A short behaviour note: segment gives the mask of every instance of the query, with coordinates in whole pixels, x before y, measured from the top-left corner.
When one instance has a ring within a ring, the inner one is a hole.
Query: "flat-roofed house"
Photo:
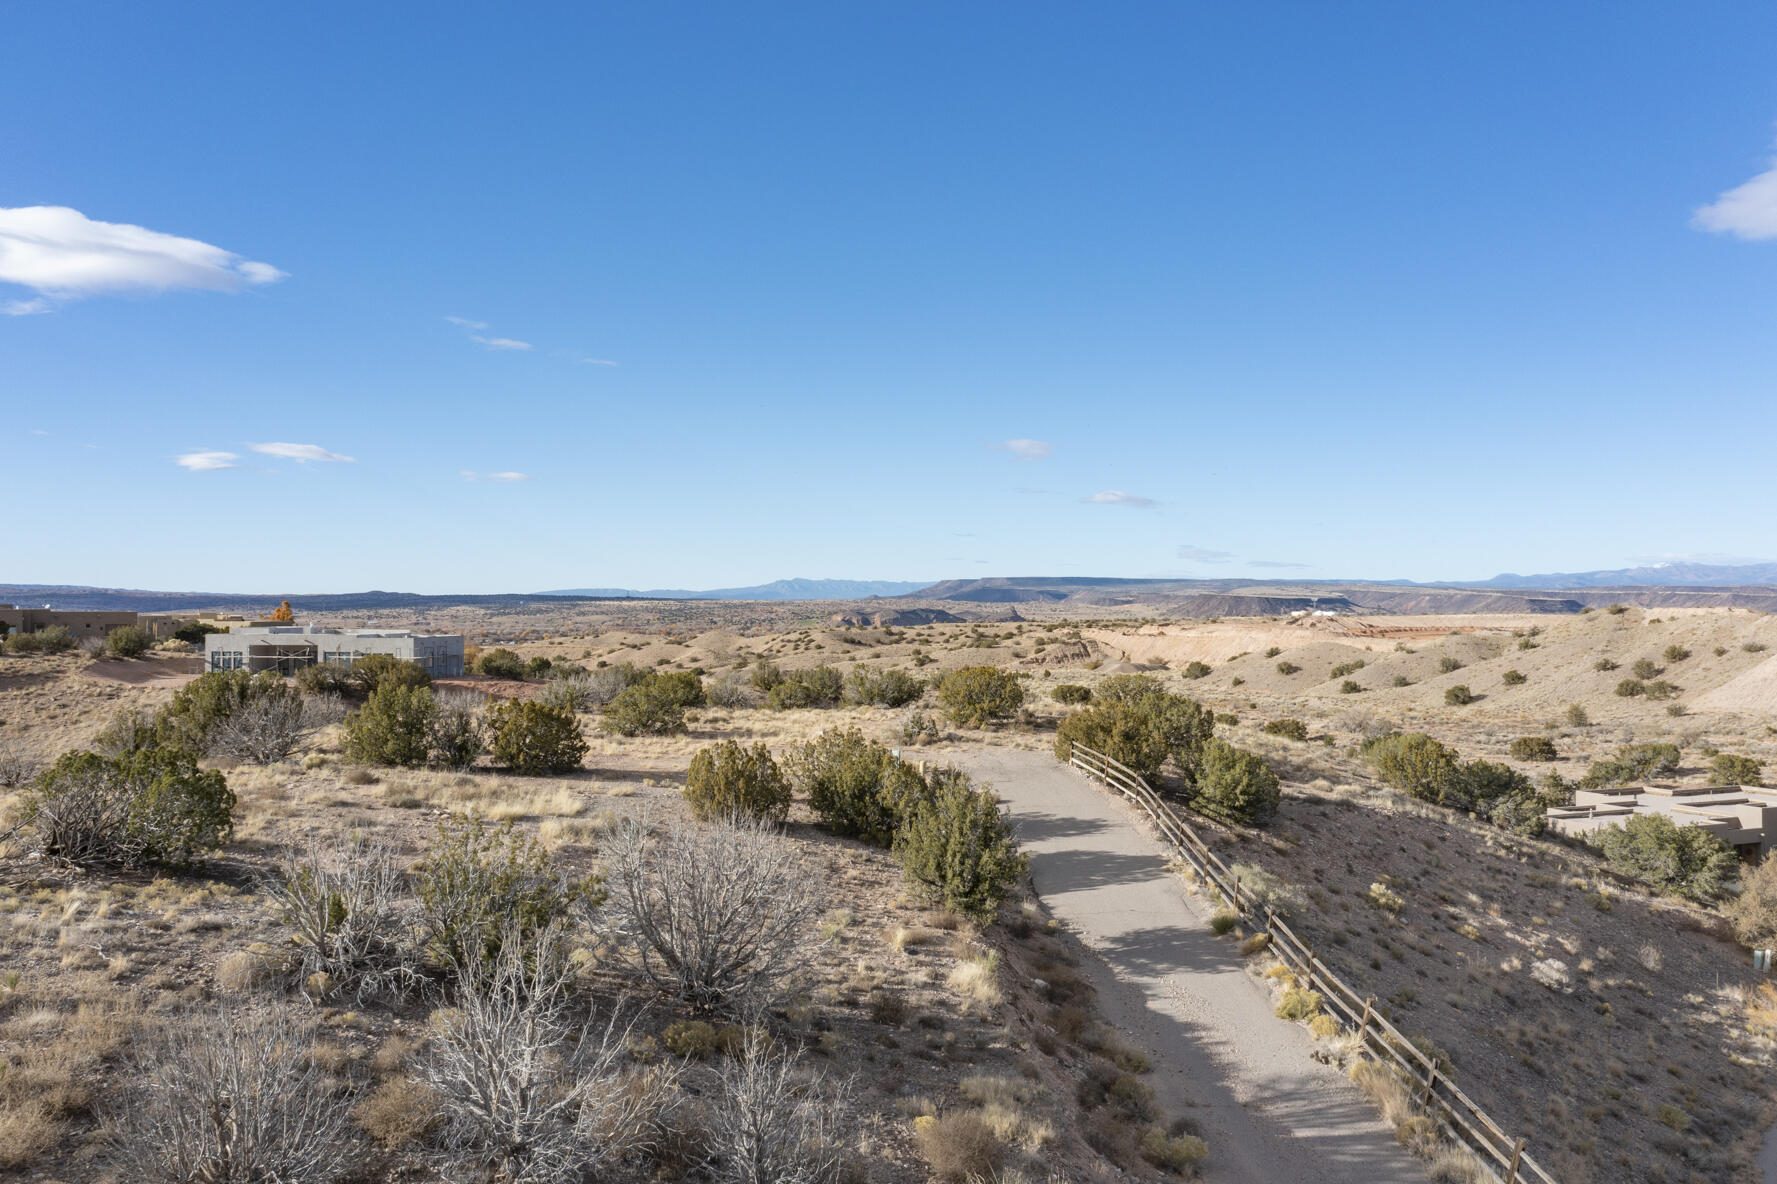
[[[334,629],[311,625],[256,625],[234,628],[228,633],[211,633],[205,636],[204,668],[209,671],[243,669],[253,672],[273,669],[287,675],[306,665],[327,664],[347,667],[371,654],[385,654],[417,664],[435,677],[460,676],[464,671],[464,639],[462,635],[422,634],[407,630]]]
[[[1581,837],[1607,826],[1620,825],[1637,814],[1664,814],[1677,825],[1697,827],[1715,835],[1736,849],[1743,861],[1754,862],[1761,860],[1777,840],[1777,788],[1750,786],[1681,787],[1658,785],[1641,785],[1598,790],[1576,789],[1574,805],[1547,810],[1549,828],[1567,836]]]

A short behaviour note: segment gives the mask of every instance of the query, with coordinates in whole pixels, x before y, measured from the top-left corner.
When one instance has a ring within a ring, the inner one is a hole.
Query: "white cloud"
[[[456,316],[446,316],[442,318],[449,323],[471,330],[484,330],[488,328],[487,323]]]
[[[1106,505],[1118,505],[1136,508],[1152,508],[1160,504],[1151,498],[1119,490],[1106,490],[1091,495],[1081,500],[1087,504]]]
[[[192,289],[234,291],[283,279],[286,273],[268,264],[248,260],[213,245],[128,224],[96,221],[68,207],[37,206],[0,209],[0,280],[37,291],[39,298],[5,304],[7,315],[24,315],[49,311],[54,301],[110,292]]]
[[[581,364],[586,364],[615,367],[620,364],[615,361],[604,359],[588,357],[583,357],[579,360]]]
[[[502,337],[488,338],[477,334],[472,336],[472,340],[493,350],[506,350],[527,351],[533,348],[532,344],[519,340]]]
[[[1249,560],[1246,565],[1254,568],[1277,569],[1305,569],[1313,566],[1305,563],[1283,561]]]
[[[234,462],[239,459],[236,454],[224,451],[198,451],[180,455],[176,459],[176,463],[191,472],[201,472],[238,468]]]
[[[510,471],[483,473],[466,470],[462,470],[459,476],[468,481],[485,481],[506,483],[527,482],[533,479],[528,475],[523,473]]]
[[[317,445],[308,444],[271,442],[273,443],[252,443],[248,445],[251,450],[262,454],[305,462],[312,461],[354,463],[354,458],[331,452]]]
[[[1029,461],[1044,459],[1052,455],[1054,446],[1049,442],[1025,438],[1012,438],[995,445],[995,449],[1012,453],[1018,460]]]
[[[1180,559],[1198,563],[1224,564],[1234,559],[1235,555],[1229,552],[1204,548],[1186,544],[1177,547],[1177,554]]]
[[[1729,234],[1744,240],[1754,241],[1777,239],[1777,159],[1771,167],[1738,186],[1723,193],[1713,202],[1700,207],[1694,212],[1691,224],[1694,228],[1708,232]]]

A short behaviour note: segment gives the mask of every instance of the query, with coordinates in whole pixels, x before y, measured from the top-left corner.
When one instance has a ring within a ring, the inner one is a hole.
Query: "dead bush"
[[[456,1006],[436,1012],[423,1080],[443,1097],[444,1141],[455,1163],[474,1166],[485,1178],[509,1184],[546,1184],[595,1174],[644,1154],[661,1139],[663,1114],[675,1077],[671,1067],[625,1068],[625,1049],[632,1031],[615,1013],[602,1027],[570,1021],[565,962],[551,933],[529,947],[517,939],[502,942],[492,962],[462,975]]]
[[[616,830],[607,844],[611,910],[620,931],[629,939],[637,969],[658,988],[705,1012],[746,1011],[774,998],[781,984],[801,970],[817,946],[816,922],[826,908],[818,879],[804,868],[793,844],[763,820],[738,820],[706,825],[679,823],[652,839],[645,819],[628,821]]]
[[[175,1016],[157,1032],[137,1042],[136,1062],[145,1086],[128,1092],[125,1101],[104,1116],[104,1129],[127,1179],[175,1184],[277,1181],[281,1184],[324,1184],[339,1177],[357,1154],[349,1124],[350,1098],[337,1090],[311,1053],[311,1031],[287,1011],[256,1005],[242,1009]]]
[[[403,999],[419,984],[419,955],[414,938],[419,908],[393,850],[379,844],[315,844],[299,854],[288,854],[265,889],[281,921],[292,930],[295,979],[312,999],[341,992],[360,1002],[370,998]]]
[[[442,1096],[428,1084],[403,1075],[387,1078],[352,1111],[360,1128],[386,1148],[398,1149],[422,1140],[439,1125]]]
[[[710,1163],[715,1178],[723,1184],[833,1184],[840,1179],[848,1163],[842,1131],[849,1107],[849,1089],[816,1073],[804,1072],[796,1055],[772,1047],[768,1038],[755,1029],[740,1054],[724,1065],[721,1077],[721,1103],[711,1116],[709,1131]]]
[[[317,725],[302,695],[293,687],[279,687],[276,693],[268,692],[248,698],[216,722],[208,736],[208,749],[211,755],[258,765],[269,765],[286,759],[297,750]]]

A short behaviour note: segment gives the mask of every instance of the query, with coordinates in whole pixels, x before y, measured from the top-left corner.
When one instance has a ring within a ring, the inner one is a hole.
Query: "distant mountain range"
[[[1505,573],[1475,584],[1442,583],[1437,586],[1483,587],[1525,589],[1571,589],[1609,587],[1738,587],[1777,585],[1777,562],[1745,565],[1720,565],[1674,562],[1624,569],[1523,575]]]
[[[906,596],[928,586],[931,581],[885,581],[791,578],[753,586],[705,590],[659,589],[641,591],[617,588],[557,590],[542,592],[535,595],[598,598],[630,597],[658,599],[776,600],[791,601],[845,600]]]

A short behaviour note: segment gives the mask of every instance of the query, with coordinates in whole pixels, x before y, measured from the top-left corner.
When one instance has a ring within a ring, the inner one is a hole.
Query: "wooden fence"
[[[1525,1139],[1510,1136],[1464,1093],[1441,1067],[1374,1009],[1374,997],[1361,995],[1331,972],[1271,908],[1241,887],[1239,878],[1140,776],[1110,757],[1076,742],[1070,748],[1070,764],[1135,802],[1148,814],[1179,858],[1188,864],[1236,913],[1271,936],[1269,947],[1306,985],[1320,993],[1329,1014],[1357,1036],[1360,1053],[1396,1071],[1413,1091],[1416,1101],[1452,1141],[1470,1150],[1501,1184],[1557,1184],[1525,1149]]]

